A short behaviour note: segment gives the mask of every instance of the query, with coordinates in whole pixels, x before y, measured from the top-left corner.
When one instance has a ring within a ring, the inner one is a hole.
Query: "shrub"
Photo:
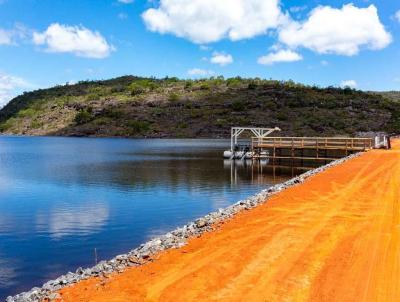
[[[187,109],[193,109],[194,107],[194,106],[193,102],[189,101],[187,101],[186,103],[185,101],[184,107]]]
[[[239,100],[237,100],[232,103],[232,109],[235,111],[243,111],[245,108],[246,107],[244,102]]]
[[[127,125],[130,129],[130,134],[141,134],[150,130],[150,124],[147,122],[145,121],[133,120],[127,122]]]
[[[242,79],[238,77],[234,78],[231,78],[227,79],[226,83],[228,87],[229,86],[232,87],[236,87],[240,86],[241,82],[242,84]]]
[[[36,120],[32,120],[30,126],[30,128],[35,129],[41,128],[43,126],[43,122]]]
[[[178,94],[174,93],[171,93],[168,98],[168,99],[170,102],[174,102],[179,101],[180,98]]]
[[[164,112],[165,111],[161,108],[155,107],[156,108],[152,108],[151,111],[152,115],[157,116],[161,116]]]
[[[209,83],[203,83],[200,85],[200,89],[203,90],[210,90],[211,87],[210,87]]]
[[[189,125],[185,122],[180,122],[177,124],[177,128],[182,129],[186,129],[188,126]]]
[[[0,132],[4,132],[8,130],[13,127],[16,122],[16,119],[15,118],[11,118],[6,121],[0,124]]]
[[[288,120],[288,115],[284,112],[281,111],[277,113],[276,116],[278,120],[283,121]]]
[[[133,96],[138,95],[144,93],[148,91],[152,91],[159,87],[158,83],[155,82],[155,81],[147,79],[143,79],[141,80],[137,80],[131,83],[128,87],[128,88]]]
[[[223,84],[224,84],[225,81],[223,76],[219,76],[217,77],[212,77],[208,80],[207,81],[210,85],[211,86],[215,86],[213,87],[219,86]]]
[[[86,96],[86,101],[93,101],[101,99],[101,94],[97,93],[91,93]]]
[[[132,96],[135,96],[143,93],[146,92],[145,88],[144,88],[139,85],[135,84],[131,84],[129,87]]]
[[[108,117],[101,117],[96,119],[92,122],[92,123],[99,126],[108,125],[110,125],[113,121],[114,120]]]
[[[216,120],[216,124],[218,127],[222,127],[227,125],[228,123],[228,121],[226,119],[220,118]]]
[[[4,123],[0,123],[0,133],[7,131],[9,128],[9,127],[5,121]]]
[[[186,89],[184,90],[187,90],[191,88],[192,88],[193,84],[192,81],[186,81],[185,84],[184,88]]]
[[[164,81],[168,83],[174,83],[179,82],[179,78],[175,77],[168,77],[168,76],[164,78]]]
[[[28,109],[21,110],[18,112],[18,116],[23,118],[26,117],[30,117],[34,116],[36,112],[35,110],[31,108],[26,108]]]
[[[345,87],[343,90],[343,92],[345,95],[349,95],[353,94],[354,91],[355,93],[355,89],[353,89],[349,87]]]
[[[248,84],[248,90],[255,90],[257,88],[257,84],[254,82],[252,82]]]
[[[110,118],[119,119],[124,115],[122,110],[113,108],[110,108],[106,110],[103,115]]]
[[[125,87],[123,85],[119,84],[111,88],[110,92],[113,93],[120,93],[125,92]]]
[[[83,124],[90,122],[94,117],[93,113],[88,111],[89,110],[80,110],[76,115],[74,120],[76,124],[80,125]]]

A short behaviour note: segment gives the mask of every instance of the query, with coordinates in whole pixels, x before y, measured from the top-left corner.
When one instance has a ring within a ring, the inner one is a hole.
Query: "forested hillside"
[[[0,131],[4,134],[83,136],[159,137],[229,137],[230,126],[279,127],[283,130],[283,135],[354,135],[360,132],[369,132],[384,131],[390,133],[400,133],[400,104],[394,93],[383,94],[331,87],[323,88],[301,85],[291,81],[285,82],[269,80],[233,78],[225,79],[221,77],[202,80],[180,80],[176,78],[168,78],[160,79],[126,76],[104,81],[88,81],[25,93],[15,98],[0,111]]]

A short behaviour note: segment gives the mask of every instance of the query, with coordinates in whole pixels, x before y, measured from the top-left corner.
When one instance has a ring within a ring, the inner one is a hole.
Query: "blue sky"
[[[299,82],[324,86],[335,85],[347,85],[365,90],[400,90],[400,2],[388,0],[355,0],[351,2],[331,0],[320,1],[314,0],[163,0],[159,1],[139,0],[68,0],[0,0],[0,103],[5,103],[13,96],[22,91],[88,79],[105,79],[127,74],[144,76],[192,78],[216,75],[271,78],[281,80],[292,79]]]

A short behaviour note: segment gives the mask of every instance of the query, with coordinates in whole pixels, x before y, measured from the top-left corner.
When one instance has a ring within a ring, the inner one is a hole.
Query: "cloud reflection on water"
[[[102,228],[107,222],[109,218],[109,206],[105,203],[91,202],[86,204],[76,205],[63,205],[53,209],[47,214],[41,213],[36,216],[36,225],[38,231],[48,233],[51,238],[57,240],[61,239],[66,236],[79,235],[84,236],[92,234],[101,230]]]

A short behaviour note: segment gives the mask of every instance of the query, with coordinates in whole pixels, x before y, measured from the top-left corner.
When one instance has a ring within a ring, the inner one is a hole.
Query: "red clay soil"
[[[212,232],[191,240],[187,246],[161,253],[154,262],[102,279],[92,278],[60,291],[64,301],[78,302],[83,301],[109,302],[118,301],[302,301],[382,301],[389,302],[400,301],[400,211],[399,204],[400,182],[400,141],[394,141],[392,150],[375,150],[328,170],[309,179],[303,184],[286,190],[274,196],[266,203],[254,209],[241,213]]]

